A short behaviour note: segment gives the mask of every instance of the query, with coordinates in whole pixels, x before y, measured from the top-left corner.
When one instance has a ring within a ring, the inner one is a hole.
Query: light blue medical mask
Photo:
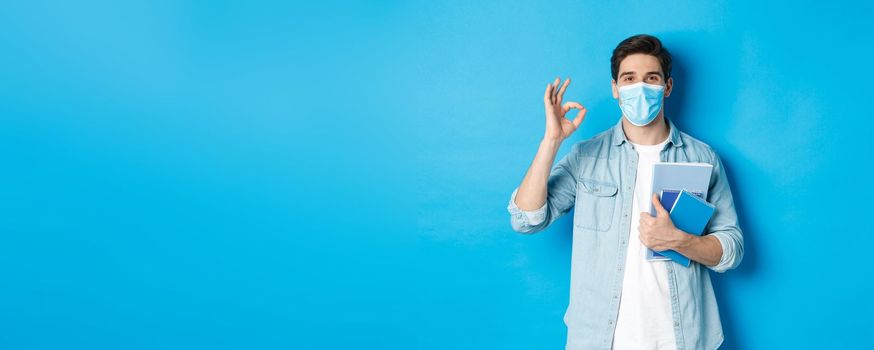
[[[632,84],[618,87],[619,93],[620,107],[626,119],[634,125],[639,126],[644,126],[650,124],[657,117],[662,105],[665,86],[649,84],[642,82]]]

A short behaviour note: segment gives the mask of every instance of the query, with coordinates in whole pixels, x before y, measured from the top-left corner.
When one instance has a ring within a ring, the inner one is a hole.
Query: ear
[[[665,93],[665,97],[669,97],[671,93],[673,84],[673,78],[671,77],[667,80],[666,84]]]
[[[618,99],[619,98],[619,94],[617,84],[615,79],[613,79],[611,80],[612,90],[612,94],[614,99]]]

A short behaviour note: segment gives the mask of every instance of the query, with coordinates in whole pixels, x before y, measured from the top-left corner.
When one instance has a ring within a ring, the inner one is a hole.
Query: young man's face
[[[655,56],[644,54],[633,54],[628,56],[620,62],[619,71],[617,75],[617,80],[612,80],[613,98],[619,99],[619,87],[640,82],[656,85],[665,85],[665,98],[670,95],[672,87],[672,78],[664,79],[664,75],[658,60]]]

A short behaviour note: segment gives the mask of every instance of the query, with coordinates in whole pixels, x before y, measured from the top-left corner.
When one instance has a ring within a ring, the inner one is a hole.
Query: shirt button
[[[674,322],[674,326],[679,326],[679,322]]]
[[[611,325],[613,324],[613,321],[612,320],[608,320],[608,324]]]

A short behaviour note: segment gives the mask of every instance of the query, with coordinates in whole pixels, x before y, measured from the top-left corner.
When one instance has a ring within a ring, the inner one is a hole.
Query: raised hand
[[[579,126],[584,118],[587,111],[580,103],[572,102],[562,103],[564,93],[571,81],[568,77],[559,89],[560,78],[556,78],[554,82],[547,85],[544,96],[544,100],[546,119],[546,129],[544,137],[546,139],[561,142],[572,134]],[[578,109],[579,111],[573,122],[564,117],[570,109]]]

